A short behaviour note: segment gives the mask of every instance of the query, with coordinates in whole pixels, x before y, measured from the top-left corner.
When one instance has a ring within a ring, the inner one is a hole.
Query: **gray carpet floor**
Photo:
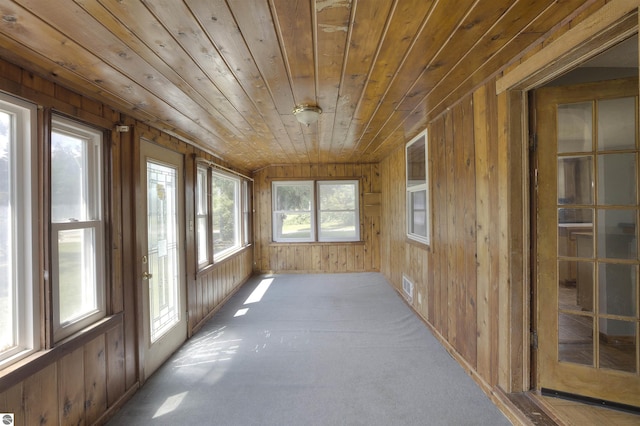
[[[109,425],[507,425],[511,424],[474,382],[445,350],[380,274],[372,273],[343,274],[256,276],[244,285],[222,309],[157,371],[111,421]]]

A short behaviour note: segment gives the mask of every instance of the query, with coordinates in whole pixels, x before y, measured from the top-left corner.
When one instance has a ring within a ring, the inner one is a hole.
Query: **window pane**
[[[240,245],[239,236],[239,180],[215,174],[212,177],[212,206],[214,249],[214,255],[236,247]]]
[[[407,188],[414,186],[425,184],[427,179],[426,170],[426,145],[425,136],[423,136],[407,147],[406,151],[407,161]]]
[[[208,261],[207,239],[208,235],[207,218],[205,217],[197,217],[197,245],[198,263],[201,264]]]
[[[320,224],[319,235],[320,239],[325,241],[342,240],[352,240],[357,238],[356,221],[356,212],[333,212],[320,212]]]
[[[196,191],[196,211],[197,221],[196,225],[197,239],[197,250],[198,264],[202,264],[207,262],[209,257],[208,250],[208,222],[207,217],[208,213],[207,194],[207,169],[199,167],[197,170]]]
[[[244,237],[243,242],[245,245],[250,243],[252,239],[251,230],[251,212],[252,208],[251,204],[252,200],[251,193],[251,185],[246,179],[243,183],[243,235]]]
[[[15,305],[14,296],[13,257],[14,249],[12,229],[15,225],[11,207],[11,201],[14,196],[11,191],[12,185],[12,178],[10,160],[12,153],[11,140],[12,116],[5,112],[0,112],[0,353],[16,345],[14,310]]]
[[[600,367],[616,370],[634,373],[637,371],[636,362],[636,343],[637,339],[635,322],[612,319],[600,318],[599,322],[600,352]]]
[[[310,211],[311,209],[313,194],[313,184],[306,182],[302,183],[295,183],[284,185],[279,184],[275,186],[276,190],[275,203],[275,210],[280,211]]]
[[[311,230],[311,213],[295,213],[287,214],[281,213],[276,215],[276,236],[281,238],[290,239],[310,239],[312,235]]]
[[[585,365],[593,366],[594,362],[594,342],[593,338],[594,332],[593,317],[577,315],[559,312],[558,323],[558,359],[562,362],[568,362]]]
[[[636,153],[628,154],[624,154],[606,154],[598,156],[598,204],[611,205],[632,205],[636,204],[636,184],[637,180],[636,167]]]
[[[593,107],[591,102],[582,103],[558,105],[557,117],[558,127],[558,153],[577,152],[592,152],[592,134],[593,122],[592,111]]]
[[[598,150],[631,149],[635,148],[636,110],[634,97],[628,97],[626,98],[610,99],[598,101]]]
[[[597,212],[598,218],[597,247],[597,256],[601,258],[620,259],[635,259],[637,251],[637,237],[636,214],[635,210],[608,209],[610,210],[599,209]]]
[[[562,157],[558,158],[558,204],[562,205],[573,204],[584,204],[588,205],[593,203],[594,197],[593,193],[594,189],[593,156],[579,156],[577,157]]]
[[[59,296],[59,306],[60,324],[65,324],[94,311],[98,308],[96,289],[95,284],[97,280],[95,262],[95,233],[93,228],[61,231],[58,234],[58,270]]]
[[[414,191],[410,192],[410,201],[409,224],[410,233],[420,236],[425,237],[427,236],[427,215],[426,194],[426,190],[419,191]]]
[[[39,169],[32,162],[32,150],[35,145],[36,106],[0,93],[0,362],[6,362],[1,368],[26,356],[38,347],[39,335],[36,330],[39,324],[38,297],[36,282],[33,276],[33,263],[37,261],[37,251],[33,244],[33,215],[38,207],[38,202],[34,196],[34,183]]]
[[[329,210],[355,210],[356,206],[356,185],[352,183],[345,184],[337,183],[323,183],[319,185],[320,211]]]
[[[51,164],[51,200],[52,240],[55,247],[52,252],[54,319],[54,340],[60,340],[105,316],[104,285],[104,267],[103,224],[101,219],[102,180],[101,153],[102,133],[79,123],[59,117],[52,118]]]
[[[86,174],[87,170],[86,161],[86,146],[87,142],[79,138],[59,133],[53,131],[51,143],[51,177],[52,221],[57,222],[77,221],[90,219],[87,214],[87,189]]]
[[[636,317],[636,297],[638,288],[636,279],[637,273],[637,266],[626,264],[615,264],[599,263],[599,280],[598,284],[599,290],[599,309],[600,314],[622,315],[623,316]]]

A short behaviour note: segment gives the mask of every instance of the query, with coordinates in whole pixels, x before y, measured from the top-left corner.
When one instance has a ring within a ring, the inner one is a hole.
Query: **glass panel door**
[[[184,219],[183,159],[182,155],[143,140],[140,151],[140,174],[144,197],[140,197],[138,204],[138,226],[146,231],[140,236],[142,240],[140,261],[143,307],[143,332],[146,344],[144,353],[143,376],[147,377],[156,369],[186,340],[187,332],[186,303],[186,286],[184,278],[184,250],[182,246],[184,227]]]
[[[539,346],[537,370],[538,387],[640,406],[639,296],[638,217],[640,210],[638,195],[638,79],[630,79],[580,85],[579,90],[571,87],[551,87],[536,91],[536,103],[538,142],[538,233],[537,237],[538,279],[537,319]]]

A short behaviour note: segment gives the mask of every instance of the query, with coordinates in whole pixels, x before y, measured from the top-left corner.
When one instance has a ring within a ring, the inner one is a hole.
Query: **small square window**
[[[430,242],[430,200],[429,183],[428,162],[428,146],[427,131],[425,130],[409,142],[406,146],[406,172],[407,210],[407,234],[408,238],[427,244]]]

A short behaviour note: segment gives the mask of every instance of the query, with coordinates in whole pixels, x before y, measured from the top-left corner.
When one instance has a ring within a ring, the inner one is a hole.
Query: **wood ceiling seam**
[[[458,85],[455,89],[450,92],[451,94],[456,93],[458,96],[463,87],[469,81],[473,82],[466,85],[470,86],[468,92],[499,74],[503,68],[509,64],[497,59],[499,54],[505,50],[510,49],[515,49],[520,55],[524,51],[528,51],[531,46],[548,36],[547,35],[568,22],[597,0],[585,0],[580,7],[574,9],[573,13],[570,13],[566,16],[537,37],[530,43],[527,49],[518,48],[518,49],[513,48],[518,44],[515,40],[527,33],[527,29],[532,27],[535,23],[540,21],[546,14],[551,14],[556,7],[560,7],[564,4],[570,4],[569,2],[565,2],[559,5],[556,1],[552,3],[535,19],[530,21],[529,25],[512,37],[509,41],[504,44],[487,59],[482,66],[478,68]],[[490,68],[494,70],[490,75],[487,75],[479,81],[472,81],[474,76],[478,75],[483,68]],[[450,100],[451,96],[443,97],[441,101],[432,108],[430,112],[437,111],[437,107]],[[492,65],[494,61],[500,63],[502,67],[489,67],[490,62]]]
[[[467,90],[461,90],[465,83],[481,72],[485,68],[490,68],[486,64],[497,58],[500,53],[505,49],[514,48],[515,40],[536,22],[548,14],[555,10],[558,5],[554,2],[546,6],[542,11],[537,14],[537,18],[532,20],[523,20],[529,23],[508,40],[485,61],[481,67],[473,67],[474,71],[452,90],[447,92],[451,95],[439,97],[441,100],[435,105],[430,105],[429,100],[437,86],[423,98],[411,112],[408,116],[416,114],[433,118],[443,112],[447,101],[449,101],[448,108],[454,106],[450,99],[457,99],[458,102],[463,98],[461,91],[467,93],[490,79],[499,73],[499,70],[494,71],[491,75],[484,77],[482,81],[476,82]],[[537,38],[536,40],[540,40],[547,34],[573,17],[596,0],[590,0],[583,3],[581,7],[577,9]],[[395,126],[396,129],[403,125],[403,120]],[[421,108],[425,107],[429,104],[429,109],[421,112]],[[453,67],[447,75],[451,75],[454,71]],[[485,37],[492,33],[490,29],[485,36]],[[520,52],[523,49],[516,49]]]
[[[6,37],[1,43],[5,44],[5,40],[11,40],[18,45],[23,46],[24,51],[31,51],[36,56],[31,56],[31,61],[38,63],[36,57],[41,57],[45,59],[42,62],[55,65],[61,70],[54,73],[59,76],[61,74],[68,76],[62,79],[64,85],[71,87],[76,87],[79,85],[85,88],[96,87],[95,79],[90,79],[71,68],[63,62],[61,63],[57,62],[51,58],[47,57],[36,51],[29,46],[22,43],[5,33]],[[100,86],[99,94],[112,101],[123,109],[134,113],[139,112],[145,112],[140,109],[139,105],[125,100],[123,105],[123,98],[115,93],[108,90],[108,88]],[[153,116],[145,118],[145,114],[139,114],[139,119],[146,122],[160,124],[163,128],[167,127],[165,123],[158,121],[158,117]],[[172,111],[176,112],[178,111],[166,104]],[[15,47],[8,47],[8,50],[14,51]],[[76,83],[79,81],[83,81],[89,84]],[[92,90],[88,90],[89,93],[96,93]],[[51,69],[50,67],[44,66],[45,69]],[[47,72],[48,75],[52,75],[51,72]],[[70,76],[77,76],[75,79]],[[19,33],[14,31],[12,34]]]
[[[398,107],[389,115],[384,125],[380,127],[379,134],[383,132],[388,123],[397,115],[403,115],[406,119],[400,120],[399,124],[387,131],[387,135],[382,137],[380,142],[373,151],[374,154],[384,147],[388,140],[394,133],[405,121],[409,117],[416,114],[416,109],[426,104],[426,99],[431,91],[427,91],[420,101],[410,110],[405,110],[400,107],[407,98],[406,94],[401,100]],[[430,89],[433,90],[440,85],[453,70],[453,69],[461,64],[480,43],[484,38],[488,34],[501,23],[503,18],[515,7],[518,1],[514,2],[509,1],[505,3],[509,5],[500,15],[500,19],[495,20],[491,26],[484,32],[482,37],[477,38],[475,43],[469,48],[464,50],[465,53],[459,58],[453,66],[449,67],[449,71],[442,76],[435,77],[431,79],[437,83]],[[419,77],[414,82],[411,88],[407,93],[413,93],[416,86],[421,79],[425,79],[425,76],[430,70],[429,66],[437,59],[440,53],[444,51],[448,44],[454,40],[454,34],[462,28],[466,30],[476,27],[477,23],[468,28],[464,28],[464,22],[474,9],[479,3],[477,0],[469,9],[467,13],[461,20],[456,30],[450,36],[447,41],[435,55],[429,65],[424,69]],[[418,129],[413,128],[413,133],[418,132],[428,124],[426,123]],[[436,70],[447,68],[443,66],[437,68]],[[425,121],[427,115],[424,113]],[[406,136],[410,138],[411,134]],[[500,10],[498,8],[493,10]]]
[[[354,141],[353,146],[346,157],[350,161],[355,161],[354,157],[361,138],[356,139],[352,137],[356,132],[354,128],[354,121],[357,125],[361,121],[358,117],[360,112],[364,107],[362,106],[371,82],[373,81],[373,76],[386,40],[394,18],[397,14],[398,4],[398,0],[394,0],[387,17],[377,48],[362,89],[347,130],[347,138]],[[363,112],[362,115],[367,114]]]
[[[242,99],[231,100],[236,95],[229,85],[224,83],[225,78],[228,74],[232,74],[214,45],[207,46],[201,43],[198,36],[205,32],[195,17],[189,13],[182,13],[185,9],[177,11],[173,10],[172,7],[180,8],[181,4],[186,9],[184,2],[151,2],[147,0],[142,0],[143,4],[181,48],[185,54],[207,77],[211,83],[221,94],[220,103],[229,103],[224,110],[231,116],[235,112],[238,116],[237,121],[232,121],[230,117],[226,117],[241,131],[244,138],[250,134],[254,127],[241,112],[236,103],[241,103]],[[212,73],[211,68],[221,75],[217,76]],[[211,61],[214,67],[208,66],[207,61]],[[184,42],[185,38],[189,40],[189,43]],[[221,85],[228,86],[224,90]],[[234,93],[232,97],[227,92]],[[188,28],[187,32],[183,28]],[[247,127],[243,127],[244,122]],[[174,21],[175,17],[179,19]]]
[[[418,35],[425,27],[438,4],[440,4],[441,0],[434,0],[428,3],[428,8],[425,12],[424,16],[420,22],[418,29],[414,34],[411,41],[407,46],[394,71],[393,75],[389,78],[384,90],[379,96],[375,96],[376,101],[375,105],[370,112],[364,113],[370,117],[366,120],[366,124],[361,128],[368,129],[376,113],[380,107],[381,103],[389,88],[398,74],[403,64],[406,60],[416,42]],[[363,151],[359,149],[363,138],[366,133],[366,129],[355,143],[351,154],[349,158],[352,160],[357,151],[361,152],[366,151],[366,147]],[[381,43],[381,48],[386,38],[386,32]],[[362,95],[366,95],[367,91],[365,88]],[[396,8],[394,8],[395,13]]]
[[[204,11],[199,8],[200,13],[194,12],[194,1],[185,0],[185,5],[190,11],[194,18],[199,24],[212,46],[214,46],[220,54],[221,59],[226,65],[229,70],[253,107],[256,119],[265,124],[263,129],[257,128],[251,123],[250,124],[261,140],[270,139],[271,150],[277,148],[280,156],[289,157],[290,150],[285,149],[283,144],[287,138],[291,145],[291,141],[285,131],[286,138],[276,137],[274,131],[279,129],[272,129],[270,123],[276,123],[281,122],[276,110],[269,108],[269,100],[274,102],[267,90],[268,98],[266,99],[262,98],[261,104],[268,110],[263,112],[254,98],[247,89],[247,86],[252,87],[251,83],[245,79],[234,70],[240,70],[240,63],[235,66],[230,63],[229,55],[222,55],[223,51],[220,45],[216,41],[217,37],[213,37],[209,28],[204,19]],[[256,66],[255,71],[260,77],[262,84],[257,85],[260,87],[266,87],[266,83],[260,74]],[[223,17],[222,21],[226,18],[233,19],[234,26],[239,29],[236,20],[230,12],[231,17]],[[272,120],[264,120],[265,116],[269,116]],[[255,138],[251,137],[247,142],[251,142]],[[284,131],[284,124],[279,130]],[[236,54],[238,47],[232,51]],[[216,18],[216,22],[221,20]],[[220,36],[219,32],[215,34]],[[206,5],[210,5],[209,1]]]
[[[116,18],[113,10],[105,6],[106,1],[100,1],[100,6],[116,20],[123,28],[130,36],[132,40],[137,41],[140,46],[144,46],[151,53],[146,54],[139,49],[133,49],[129,44],[125,44],[154,68],[179,87],[182,86],[176,81],[182,81],[191,90],[186,90],[185,94],[202,106],[208,112],[214,115],[226,133],[230,132],[237,135],[242,135],[242,132],[232,123],[216,108],[214,104],[205,97],[201,95],[200,91],[195,88],[192,83],[184,79],[174,68],[175,64],[171,65],[167,63],[167,59],[142,40],[139,34],[133,29],[130,22],[122,22],[122,16]],[[86,2],[82,2],[79,6],[92,16],[108,29],[115,37],[124,42],[124,38],[118,35],[114,31],[121,29],[114,25],[107,27],[102,19],[98,19],[98,14],[96,8],[98,3]],[[224,135],[219,132],[213,133],[224,139]],[[173,79],[166,74],[176,74]],[[149,55],[155,56],[158,60],[153,60]],[[167,69],[162,70],[162,64],[166,65]],[[221,92],[218,96],[222,97]]]

